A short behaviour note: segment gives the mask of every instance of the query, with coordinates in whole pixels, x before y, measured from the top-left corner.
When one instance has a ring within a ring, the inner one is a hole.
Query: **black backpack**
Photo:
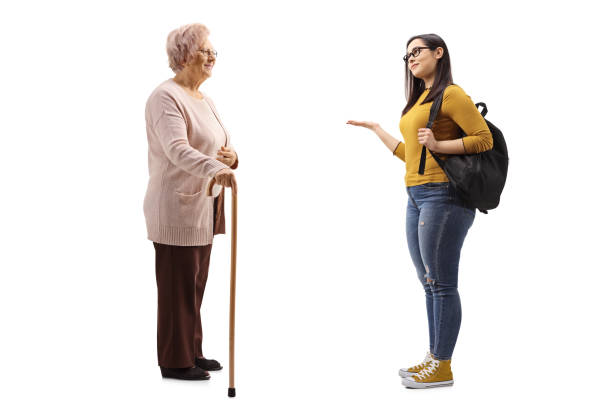
[[[493,148],[485,152],[474,154],[448,155],[447,159],[443,160],[430,150],[432,156],[447,175],[449,181],[466,205],[477,209],[486,214],[488,210],[496,208],[499,203],[501,194],[506,181],[509,161],[506,142],[501,131],[494,125],[485,119],[487,125],[492,134],[493,140]],[[441,106],[444,91],[434,101],[431,108],[427,128],[431,128]],[[424,174],[426,151],[423,145],[420,159],[419,174]],[[475,105],[483,108],[481,113],[484,118],[488,111],[485,103],[480,102]]]

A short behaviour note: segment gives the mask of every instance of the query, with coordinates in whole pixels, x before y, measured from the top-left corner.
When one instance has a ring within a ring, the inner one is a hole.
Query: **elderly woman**
[[[207,279],[213,236],[224,231],[223,192],[215,198],[206,196],[205,188],[212,178],[217,184],[235,189],[236,183],[232,169],[237,167],[238,161],[229,136],[210,98],[199,90],[200,85],[211,76],[218,55],[208,38],[209,30],[203,24],[190,24],[170,32],[167,41],[167,50],[170,67],[176,75],[160,84],[152,93],[147,102],[145,112],[148,143],[149,182],[144,202],[144,207],[148,236],[155,248],[155,263],[158,294],[158,315],[157,336],[158,362],[163,377],[190,380],[205,380],[210,378],[208,371],[223,368],[217,361],[204,358],[202,351],[202,332],[200,309]]]

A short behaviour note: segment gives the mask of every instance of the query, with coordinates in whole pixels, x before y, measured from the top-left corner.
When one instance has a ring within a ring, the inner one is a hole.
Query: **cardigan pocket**
[[[200,228],[204,227],[210,220],[209,208],[208,201],[213,199],[210,197],[206,197],[204,189],[194,194],[186,194],[176,191],[174,195],[176,205],[175,212],[172,216],[174,219],[175,225]]]
[[[177,191],[175,191],[176,194],[186,200],[189,200],[196,197],[200,195],[205,192],[202,190],[192,194],[188,194]]]

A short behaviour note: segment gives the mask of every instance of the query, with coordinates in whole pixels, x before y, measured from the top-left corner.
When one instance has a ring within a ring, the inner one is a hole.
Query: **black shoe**
[[[161,373],[163,378],[171,378],[183,380],[206,380],[210,379],[209,373],[201,368],[197,367],[181,368],[166,368],[160,366]]]
[[[195,363],[196,366],[204,370],[213,371],[217,371],[222,369],[222,367],[218,361],[212,359],[200,358],[196,358]]]

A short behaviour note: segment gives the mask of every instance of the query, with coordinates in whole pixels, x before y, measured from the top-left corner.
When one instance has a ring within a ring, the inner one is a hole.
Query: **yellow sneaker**
[[[429,365],[429,362],[433,359],[433,355],[429,352],[428,351],[423,362],[417,365],[407,368],[400,368],[399,372],[399,376],[403,378],[411,377]]]
[[[450,386],[454,384],[451,368],[450,366],[451,360],[440,360],[432,359],[427,367],[423,369],[416,374],[410,377],[403,378],[402,383],[406,388],[427,388],[445,386]]]

